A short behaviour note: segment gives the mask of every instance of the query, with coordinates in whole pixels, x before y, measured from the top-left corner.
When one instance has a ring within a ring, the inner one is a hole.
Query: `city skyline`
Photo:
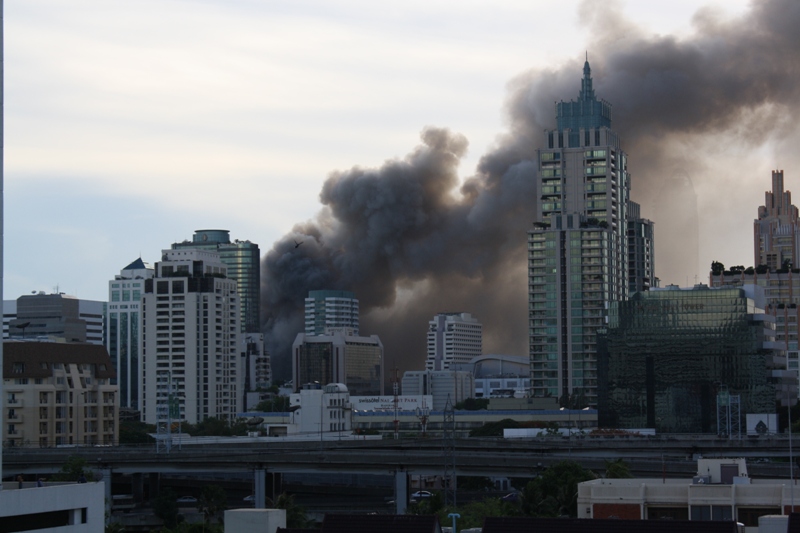
[[[788,21],[795,14],[779,1],[759,4],[710,2],[699,12],[692,1],[655,9],[622,3],[599,9],[588,3],[524,6],[509,2],[491,8],[472,4],[452,14],[445,3],[410,4],[387,15],[353,2],[332,8],[309,3],[273,9],[242,2],[223,7],[205,3],[191,13],[183,3],[158,4],[158,17],[144,17],[145,7],[88,2],[65,13],[49,2],[10,4],[7,8],[7,193],[6,290],[9,297],[54,288],[85,298],[101,298],[105,280],[138,253],[149,263],[157,259],[163,242],[180,241],[195,227],[221,227],[259,244],[265,254],[300,222],[317,220],[319,189],[332,172],[346,175],[356,168],[374,169],[417,149],[420,130],[433,125],[466,137],[453,171],[457,184],[470,178],[485,155],[498,156],[508,134],[523,136],[552,127],[552,101],[571,98],[586,49],[594,69],[597,90],[611,102],[632,159],[633,197],[661,231],[685,230],[679,223],[692,218],[652,206],[655,197],[670,199],[669,183],[692,182],[700,218],[688,228],[699,233],[697,267],[677,268],[660,259],[672,256],[665,237],[658,238],[657,277],[684,285],[703,280],[711,259],[747,263],[747,224],[738,214],[763,187],[758,177],[773,168],[786,168],[789,191],[797,158],[789,152],[795,135],[791,70],[779,64],[795,46],[779,39],[782,25],[773,15],[786,7]],[[393,314],[428,277],[397,282],[393,299],[367,303],[366,315]],[[487,349],[495,348],[508,330],[493,334],[487,322]],[[526,105],[534,120],[520,122],[513,106]],[[439,305],[485,314],[458,301]],[[669,150],[662,153],[651,145],[656,135]],[[54,257],[59,259],[59,272],[44,270]],[[673,94],[686,112],[671,112]],[[778,69],[786,84],[774,83]],[[723,231],[734,239],[717,239]],[[457,186],[446,194],[458,197]]]

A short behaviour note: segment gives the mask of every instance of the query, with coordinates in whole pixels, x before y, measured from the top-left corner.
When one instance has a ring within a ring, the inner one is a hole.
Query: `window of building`
[[[780,507],[738,507],[737,511],[738,517],[738,521],[742,523],[746,527],[758,527],[758,519],[760,516],[771,515],[780,515],[782,512]]]
[[[711,520],[716,521],[731,521],[733,515],[732,506],[728,505],[691,505],[691,520],[698,520],[707,521]]]

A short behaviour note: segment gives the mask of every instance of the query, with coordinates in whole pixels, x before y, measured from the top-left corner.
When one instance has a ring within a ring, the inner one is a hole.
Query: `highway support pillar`
[[[260,509],[266,508],[265,502],[266,498],[266,472],[264,468],[257,468],[254,472],[254,500],[255,508]]]
[[[111,516],[112,508],[112,469],[108,468],[102,468],[102,478],[104,485],[105,512],[106,522],[107,523]]]
[[[394,471],[395,479],[395,498],[396,514],[401,515],[406,514],[408,506],[408,475],[404,468],[401,467]]]

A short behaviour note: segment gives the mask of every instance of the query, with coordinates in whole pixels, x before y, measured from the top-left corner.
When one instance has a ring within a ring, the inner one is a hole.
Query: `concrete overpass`
[[[266,495],[265,485],[266,473],[316,472],[394,474],[397,512],[405,512],[408,475],[435,475],[443,473],[445,452],[442,439],[355,441],[292,442],[267,437],[258,442],[237,444],[235,438],[221,438],[218,443],[173,448],[170,454],[156,453],[154,446],[138,447],[86,447],[43,449],[5,449],[3,456],[3,473],[12,478],[19,474],[45,474],[58,472],[70,456],[83,457],[90,466],[109,478],[113,473],[132,474],[198,472],[252,472],[254,476],[256,507],[263,507]],[[550,464],[566,459],[572,459],[593,470],[604,471],[606,460],[621,458],[627,461],[635,476],[658,477],[668,472],[669,477],[687,477],[696,474],[695,456],[699,454],[705,457],[789,458],[789,438],[774,436],[737,440],[726,440],[704,435],[670,435],[655,437],[605,436],[601,437],[574,436],[511,440],[495,438],[457,439],[455,447],[455,467],[458,476],[533,477]],[[749,464],[751,477],[789,478],[788,463],[756,463]]]

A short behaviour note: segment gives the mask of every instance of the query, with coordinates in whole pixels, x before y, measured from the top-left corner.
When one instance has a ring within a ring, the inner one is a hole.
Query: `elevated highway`
[[[155,447],[87,447],[44,449],[5,449],[3,455],[3,470],[8,480],[18,475],[39,475],[57,473],[70,457],[82,457],[107,480],[115,474],[131,474],[140,479],[142,474],[252,472],[256,508],[265,506],[267,473],[359,473],[393,475],[395,480],[396,511],[403,514],[407,508],[408,475],[435,475],[443,473],[445,462],[444,444],[440,439],[291,442],[268,438],[260,442],[238,442],[234,439],[227,438],[211,444],[184,446],[169,453],[156,453]],[[455,444],[455,471],[458,476],[533,477],[553,463],[567,459],[575,460],[587,468],[600,472],[605,471],[605,461],[620,458],[626,460],[635,477],[690,477],[696,474],[696,459],[699,454],[705,457],[744,457],[750,459],[748,466],[750,477],[789,478],[789,440],[781,436],[761,437],[756,439],[724,440],[709,436],[684,435],[656,437],[552,437],[529,439],[473,438],[457,440]],[[106,483],[106,499],[111,502],[111,483]]]

